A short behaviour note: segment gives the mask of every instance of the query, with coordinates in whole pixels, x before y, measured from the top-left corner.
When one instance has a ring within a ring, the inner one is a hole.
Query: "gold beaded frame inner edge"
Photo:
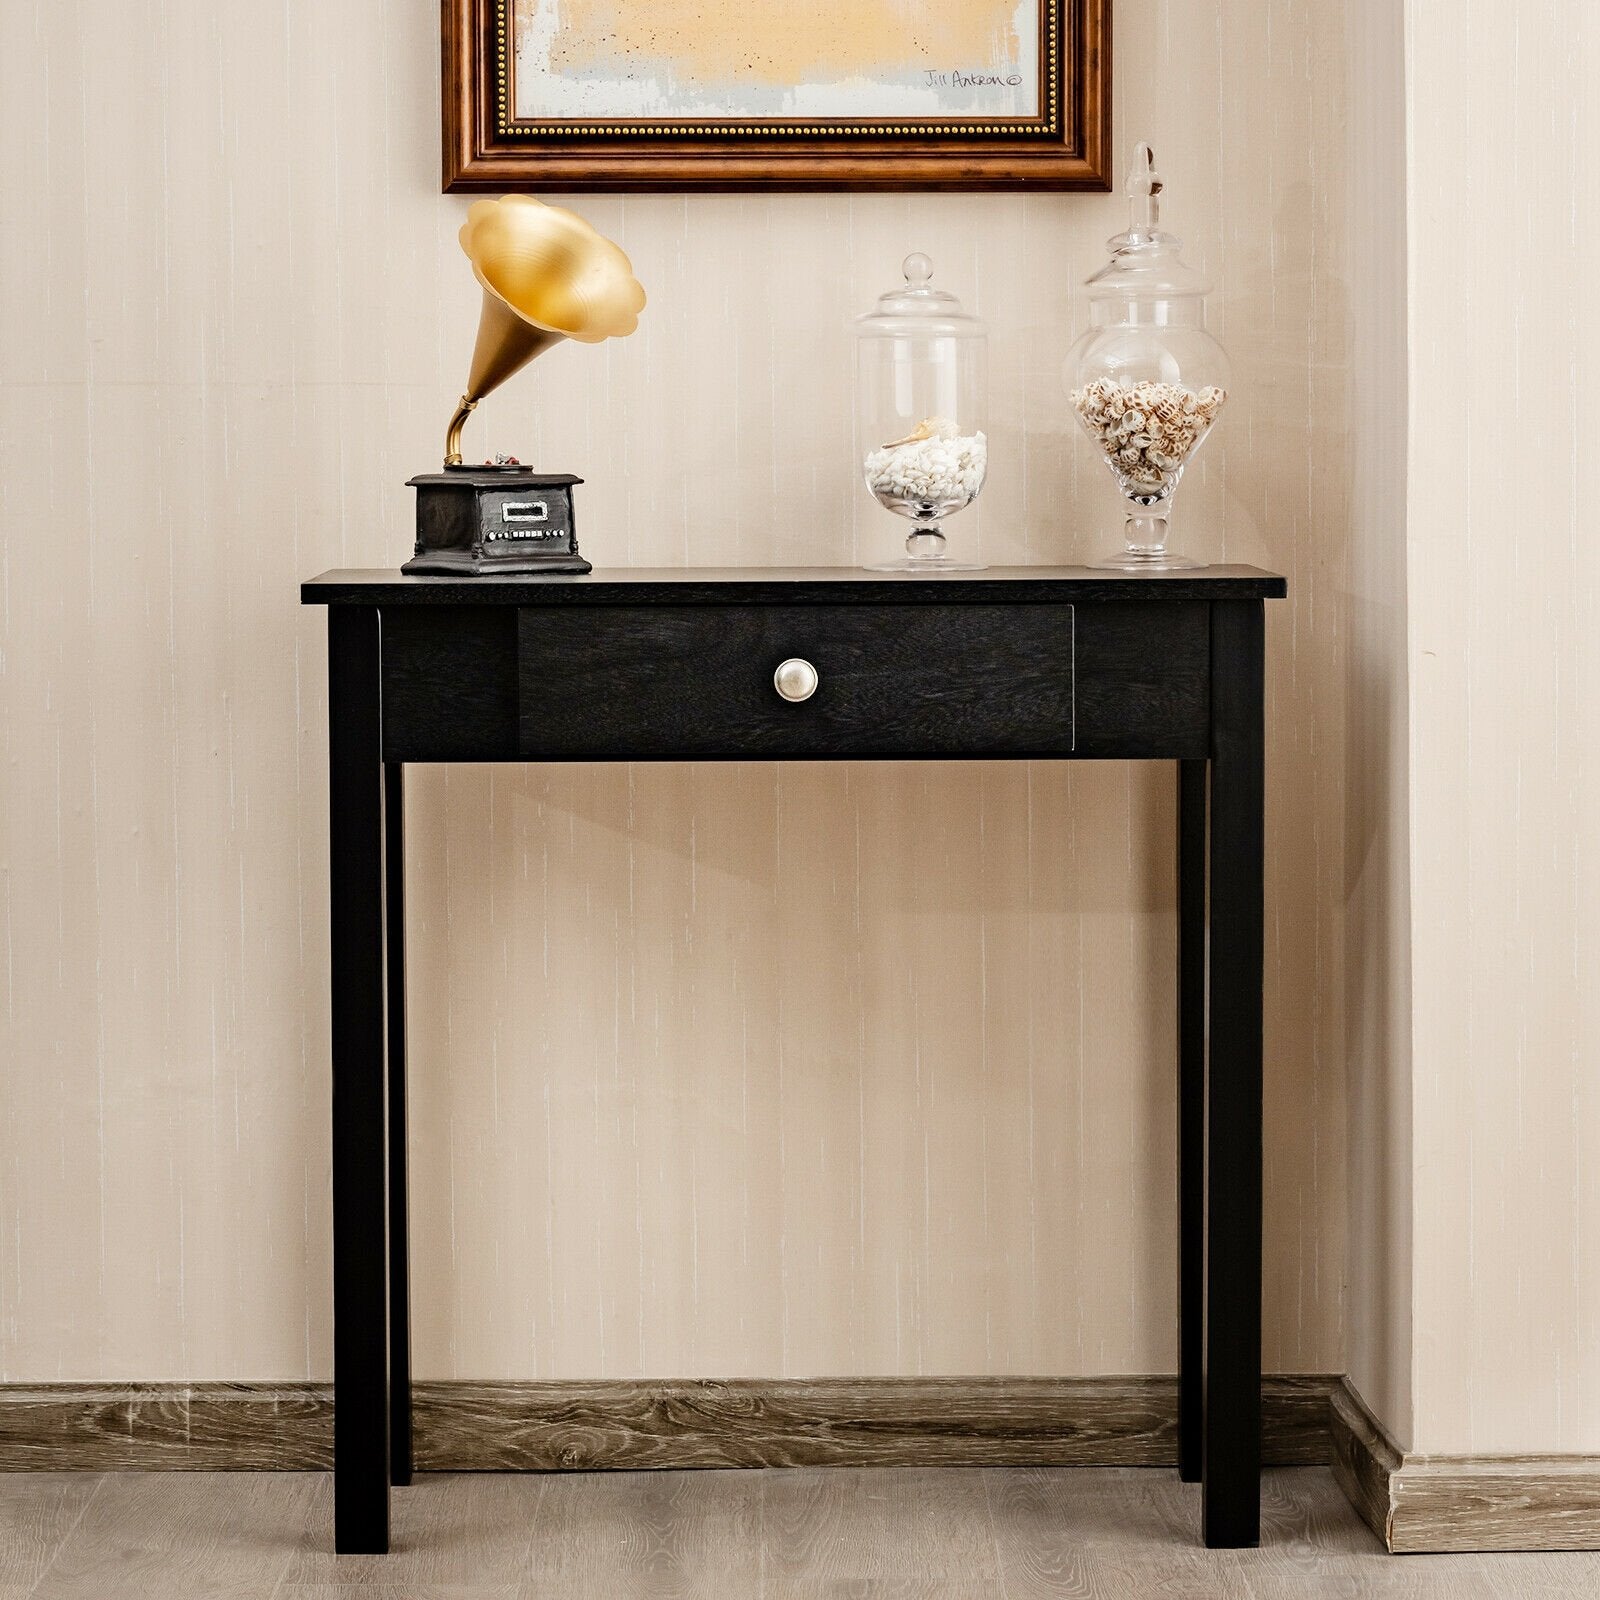
[[[953,118],[922,121],[899,119],[806,119],[762,119],[665,121],[657,119],[610,119],[595,122],[526,120],[515,118],[515,60],[511,45],[511,14],[514,0],[495,0],[494,55],[495,131],[500,138],[527,141],[621,139],[640,141],[698,139],[709,141],[747,140],[753,143],[820,137],[845,144],[858,140],[871,145],[899,139],[935,138],[990,143],[1028,137],[1059,139],[1063,123],[1062,34],[1079,23],[1079,8],[1069,0],[1044,0],[1041,13],[1040,96],[1044,114],[1030,118]],[[1082,51],[1072,48],[1064,58],[1076,62]]]

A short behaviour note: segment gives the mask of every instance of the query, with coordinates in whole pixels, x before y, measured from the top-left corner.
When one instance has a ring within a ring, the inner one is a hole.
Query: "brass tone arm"
[[[463,395],[457,408],[451,419],[447,434],[445,466],[461,466],[463,460],[461,450],[462,434],[465,425],[478,402]]]

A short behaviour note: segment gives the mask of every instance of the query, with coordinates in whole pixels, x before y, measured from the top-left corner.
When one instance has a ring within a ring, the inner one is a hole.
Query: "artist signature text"
[[[926,88],[1018,87],[1023,84],[1023,76],[1014,72],[984,71],[941,71],[925,68]]]

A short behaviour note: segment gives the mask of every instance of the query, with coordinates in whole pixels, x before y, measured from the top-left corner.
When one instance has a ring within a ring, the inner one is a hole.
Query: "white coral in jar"
[[[963,436],[949,419],[933,418],[925,420],[911,435],[868,452],[863,466],[868,487],[881,499],[956,510],[970,502],[982,488],[987,466],[987,438],[981,431]]]

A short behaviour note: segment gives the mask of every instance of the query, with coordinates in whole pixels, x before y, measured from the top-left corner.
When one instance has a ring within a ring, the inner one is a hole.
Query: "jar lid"
[[[1159,229],[1159,198],[1164,186],[1156,170],[1150,145],[1138,144],[1126,187],[1130,205],[1130,229],[1106,242],[1112,258],[1086,282],[1092,300],[1115,296],[1152,300],[1204,296],[1211,284],[1179,258],[1182,240]]]
[[[880,295],[875,309],[854,319],[860,336],[903,337],[951,336],[961,338],[984,337],[985,329],[981,319],[965,311],[956,295],[933,285],[933,263],[928,255],[917,251],[905,257],[902,267],[905,283]]]

